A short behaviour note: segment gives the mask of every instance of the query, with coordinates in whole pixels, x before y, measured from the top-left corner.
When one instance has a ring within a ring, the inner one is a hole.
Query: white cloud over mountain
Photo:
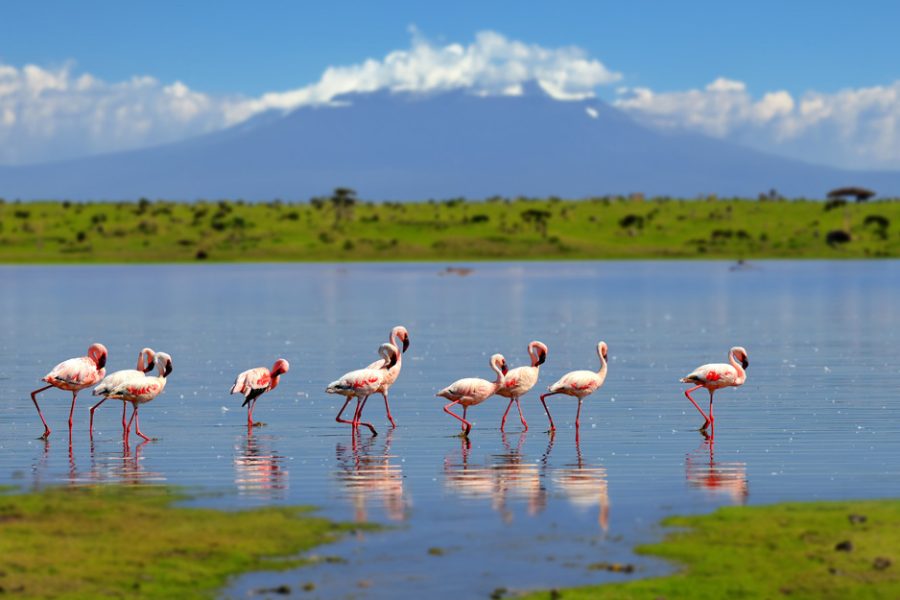
[[[470,44],[434,44],[413,29],[410,47],[353,65],[328,67],[317,82],[300,88],[252,97],[211,95],[190,88],[182,82],[164,83],[146,75],[111,83],[77,71],[71,63],[51,68],[32,65],[21,67],[0,64],[0,164],[24,164],[153,145],[218,130],[270,109],[289,110],[303,105],[328,103],[341,94],[381,90],[426,92],[466,88],[478,94],[521,94],[525,83],[533,80],[559,101],[593,97],[598,87],[620,82],[624,77],[577,47],[547,48],[514,40],[492,31],[479,32]],[[655,128],[694,131],[790,156],[847,167],[900,169],[900,83],[828,93],[811,91],[796,97],[781,89],[753,96],[743,82],[720,78],[701,89],[659,92],[645,87],[623,87],[617,91],[614,105]]]

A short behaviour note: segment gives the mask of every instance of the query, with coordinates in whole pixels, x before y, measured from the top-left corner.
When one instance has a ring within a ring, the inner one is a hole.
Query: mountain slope
[[[643,127],[619,111],[598,101],[558,102],[533,87],[519,97],[481,97],[458,91],[426,96],[382,92],[345,96],[339,106],[301,108],[283,116],[266,115],[222,132],[159,147],[40,165],[0,168],[0,196],[10,198],[133,199],[139,197],[182,199],[206,198],[303,199],[329,192],[334,186],[352,186],[366,199],[417,199],[462,196],[476,198],[494,195],[564,196],[571,197],[638,192],[653,195],[694,196],[698,194],[755,195],[772,187],[789,196],[822,196],[829,188],[851,184],[873,187],[882,195],[900,195],[900,172],[850,172],[773,156],[700,135],[662,134]]]

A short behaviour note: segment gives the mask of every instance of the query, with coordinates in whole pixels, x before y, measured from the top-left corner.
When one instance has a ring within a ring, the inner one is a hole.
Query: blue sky
[[[651,128],[692,131],[782,155],[848,168],[900,169],[900,39],[895,30],[900,19],[900,2],[875,1],[838,4],[812,1],[578,2],[264,2],[143,2],[83,0],[7,3],[0,11],[0,164],[27,164],[171,142],[228,127],[261,112],[330,102],[335,95],[384,89],[417,92],[465,88],[481,93],[516,95],[529,77],[559,101],[597,97]]]
[[[450,2],[125,2],[78,1],[6,3],[0,23],[0,58],[4,63],[53,65],[74,59],[78,68],[107,80],[123,79],[142,72],[166,81],[177,80],[207,92],[257,94],[313,82],[327,66],[353,63],[409,45],[408,25],[414,25],[435,42],[469,40],[477,30],[496,30],[511,38],[550,47],[577,45],[624,75],[625,83],[670,90],[701,86],[720,76],[741,79],[753,92],[776,88],[798,93],[811,89],[827,92],[846,87],[867,86],[900,79],[900,39],[895,28],[900,20],[900,2],[831,3],[818,1],[686,2]]]

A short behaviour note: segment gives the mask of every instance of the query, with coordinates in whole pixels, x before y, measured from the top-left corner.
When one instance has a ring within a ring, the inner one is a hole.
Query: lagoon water
[[[445,273],[446,264],[237,265],[0,267],[0,484],[35,486],[118,481],[185,485],[199,493],[194,502],[228,509],[278,503],[316,505],[327,518],[388,524],[391,530],[353,535],[315,553],[343,557],[349,564],[327,562],[286,573],[251,574],[237,579],[223,594],[238,598],[257,588],[287,583],[298,597],[406,598],[431,597],[484,597],[499,587],[515,590],[584,584],[666,572],[666,563],[632,555],[633,545],[661,538],[660,519],[669,514],[708,512],[718,506],[800,500],[898,496],[900,487],[900,263],[896,262],[761,262],[736,271],[726,262],[662,262],[477,263],[469,274]],[[142,429],[159,440],[123,447],[118,404],[100,409],[93,444],[87,433],[89,393],[80,397],[71,447],[66,430],[68,394],[52,389],[38,397],[54,433],[47,444],[37,438],[43,429],[28,395],[58,361],[83,354],[93,340],[110,348],[109,370],[132,368],[142,345],[171,353],[175,368],[164,394],[141,410]],[[607,340],[611,352],[606,386],[585,401],[579,444],[574,435],[575,401],[562,396],[548,400],[559,430],[550,438],[536,388],[522,400],[530,428],[523,434],[513,410],[504,436],[497,430],[506,401],[496,397],[468,412],[475,424],[468,448],[434,392],[461,376],[492,377],[487,357],[502,351],[512,367],[527,363],[526,344],[536,338],[551,349],[539,383],[541,389],[570,369],[597,368],[596,341]],[[341,399],[323,393],[326,383],[375,359],[377,347],[396,323],[408,326],[412,343],[390,403],[399,428],[390,430],[380,398],[372,397],[364,415],[380,431],[376,438],[333,422]],[[717,394],[715,442],[708,442],[696,430],[702,420],[683,395],[679,377],[705,362],[723,362],[731,345],[745,345],[751,361],[745,386]],[[267,424],[248,435],[240,399],[226,394],[237,371],[271,363],[281,355],[292,364],[278,389],[259,400],[254,416]],[[633,576],[589,569],[600,561],[634,562],[639,570]],[[307,581],[316,585],[312,594],[299,590]]]

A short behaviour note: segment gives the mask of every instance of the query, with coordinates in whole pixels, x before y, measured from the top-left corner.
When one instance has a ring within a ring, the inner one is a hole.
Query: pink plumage
[[[252,413],[257,399],[263,394],[274,389],[278,386],[280,376],[288,372],[290,367],[287,360],[280,358],[274,362],[272,369],[268,369],[264,367],[259,367],[247,370],[239,374],[230,390],[231,394],[239,393],[245,397],[242,406],[248,406],[248,427],[253,427]]]
[[[346,399],[336,418],[336,422],[351,424],[354,430],[361,424],[369,428],[373,435],[377,435],[375,428],[369,423],[361,422],[360,417],[366,401],[370,395],[382,389],[387,380],[389,371],[396,363],[400,355],[400,351],[394,344],[386,343],[380,346],[378,351],[383,359],[377,363],[379,367],[359,369],[345,374],[327,386],[326,392],[345,396]],[[353,419],[349,421],[341,418],[342,414],[349,402],[354,398],[358,401]]]
[[[696,384],[692,388],[685,390],[684,394],[705,419],[704,424],[700,427],[701,431],[705,430],[712,424],[714,429],[713,402],[714,392],[718,389],[741,386],[746,380],[746,373],[749,363],[747,351],[743,347],[737,346],[728,351],[729,363],[715,363],[703,365],[681,379],[682,383]],[[706,388],[709,393],[709,413],[704,413],[695,400],[691,397],[690,392],[695,391],[701,387]]]
[[[524,430],[529,430],[518,398],[532,389],[538,380],[540,366],[546,361],[548,350],[546,345],[538,341],[532,341],[526,349],[531,360],[530,366],[518,367],[508,371],[504,376],[502,383],[496,394],[511,399],[502,417],[500,430],[504,431],[506,419],[512,404],[516,404]]]
[[[578,399],[578,406],[575,423],[577,441],[580,425],[580,415],[583,399],[593,393],[602,386],[606,379],[608,367],[608,345],[602,340],[597,346],[597,352],[601,366],[598,372],[583,370],[572,371],[566,374],[548,388],[548,393],[541,395],[540,399],[546,411],[550,424],[550,431],[555,431],[555,426],[545,401],[548,396],[560,394],[574,397]]]
[[[478,378],[466,378],[458,380],[438,392],[436,396],[445,398],[451,401],[443,410],[461,422],[464,435],[468,436],[472,427],[471,423],[466,419],[468,407],[480,404],[497,392],[501,385],[504,375],[508,370],[505,358],[500,354],[494,354],[490,359],[489,363],[491,368],[496,374],[496,378],[493,382]],[[456,404],[463,406],[463,416],[461,417],[449,409]]]
[[[386,374],[383,378],[380,387],[374,392],[381,394],[384,399],[387,416],[393,428],[397,426],[391,414],[388,399],[388,393],[391,386],[395,383],[399,376],[402,366],[402,359],[410,344],[409,334],[406,328],[402,326],[395,326],[391,331],[389,337],[389,343],[397,347],[400,351],[397,356],[396,363],[388,369]],[[384,358],[370,364],[367,369],[380,369],[384,363]]]

